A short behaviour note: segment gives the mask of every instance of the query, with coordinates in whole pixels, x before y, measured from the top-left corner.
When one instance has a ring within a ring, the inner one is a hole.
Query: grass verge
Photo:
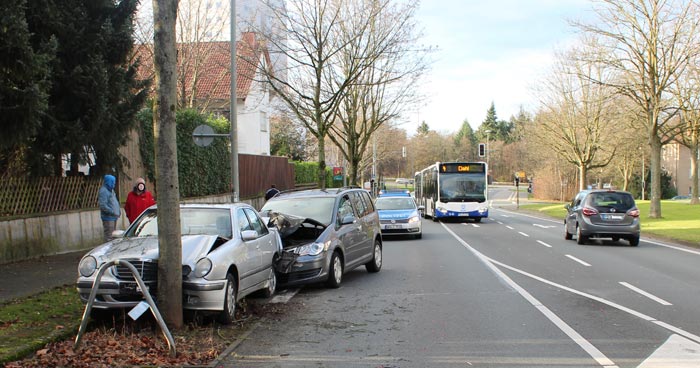
[[[22,299],[14,300],[0,306],[0,364],[19,359],[35,351],[48,343],[65,339],[77,333],[82,315],[83,306],[73,286],[64,286]]]
[[[700,247],[700,206],[691,205],[686,201],[672,201],[661,201],[662,218],[658,219],[653,219],[648,217],[649,209],[649,201],[637,201],[637,206],[640,211],[640,220],[642,236],[647,235],[680,242],[698,247]],[[533,211],[554,218],[563,220],[566,214],[564,203],[540,203],[536,204],[528,204],[520,205],[520,209],[529,211]]]

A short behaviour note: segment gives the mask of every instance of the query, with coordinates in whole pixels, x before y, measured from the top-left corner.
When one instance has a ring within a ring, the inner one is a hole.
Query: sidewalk
[[[78,274],[78,263],[87,250],[83,250],[69,253],[47,256],[0,265],[0,304],[16,298],[20,298],[39,293],[59,286],[75,284]]]

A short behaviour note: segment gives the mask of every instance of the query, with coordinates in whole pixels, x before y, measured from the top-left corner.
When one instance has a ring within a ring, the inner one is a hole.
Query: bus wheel
[[[436,211],[434,209],[432,216],[432,220],[433,222],[437,222],[438,220],[436,215]]]
[[[474,217],[474,221],[477,223],[480,223],[482,219],[481,217],[477,217],[475,219]]]

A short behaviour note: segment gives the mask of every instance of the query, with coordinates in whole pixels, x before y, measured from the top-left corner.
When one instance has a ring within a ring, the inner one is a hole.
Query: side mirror
[[[355,222],[355,217],[352,215],[347,215],[341,219],[341,225],[345,225],[352,224]]]
[[[257,231],[253,230],[245,230],[241,232],[242,238],[243,241],[247,241],[254,240],[258,238],[258,234]]]
[[[125,233],[125,231],[123,230],[114,230],[111,235],[112,235],[113,238],[123,237]]]
[[[568,210],[571,208],[570,204],[568,203],[564,205],[564,208]]]

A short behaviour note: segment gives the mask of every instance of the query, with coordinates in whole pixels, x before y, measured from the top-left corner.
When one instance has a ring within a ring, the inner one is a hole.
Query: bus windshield
[[[439,175],[440,201],[443,202],[483,202],[486,200],[485,195],[485,175],[476,173],[472,174],[462,173],[443,173]]]

